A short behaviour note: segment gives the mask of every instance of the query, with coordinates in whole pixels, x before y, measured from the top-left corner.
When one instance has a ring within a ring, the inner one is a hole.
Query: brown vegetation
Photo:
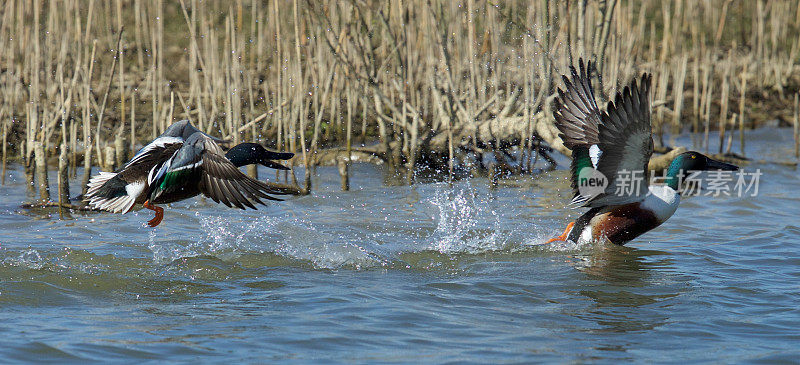
[[[378,1],[232,1],[96,0],[32,1],[8,0],[2,3],[0,30],[0,119],[3,141],[3,170],[9,155],[19,156],[33,182],[34,160],[58,155],[73,175],[81,157],[85,167],[114,168],[173,121],[189,118],[199,128],[234,141],[258,140],[276,149],[297,152],[295,162],[310,167],[324,162],[339,164],[345,188],[349,162],[358,158],[385,162],[397,171],[405,171],[410,183],[419,164],[450,169],[467,158],[482,160],[485,153],[526,172],[552,149],[567,153],[556,136],[550,109],[558,77],[581,57],[597,60],[600,74],[597,85],[607,95],[643,71],[654,73],[654,123],[659,143],[665,146],[661,131],[688,128],[705,134],[693,147],[707,149],[710,130],[719,130],[720,152],[730,149],[732,137],[769,120],[792,121],[793,101],[800,85],[797,61],[800,54],[800,7],[797,1],[781,0],[630,1],[614,0],[529,1],[438,0]],[[305,188],[310,188],[311,167],[306,169]],[[293,173],[283,177],[297,183]]]

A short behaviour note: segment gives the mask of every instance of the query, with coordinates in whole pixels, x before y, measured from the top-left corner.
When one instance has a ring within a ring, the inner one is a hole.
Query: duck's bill
[[[289,168],[274,161],[269,160],[265,160],[261,162],[261,164],[267,167],[279,170],[289,170]]]
[[[290,159],[294,157],[294,153],[284,152],[278,152],[268,151],[267,149],[265,158],[271,160],[286,160]]]
[[[735,171],[739,169],[739,167],[735,165],[719,161],[709,158],[708,157],[707,166],[707,170],[718,170],[731,171]]]

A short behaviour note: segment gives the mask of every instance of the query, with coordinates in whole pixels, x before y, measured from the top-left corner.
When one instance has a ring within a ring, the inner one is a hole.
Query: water
[[[19,167],[13,168],[0,196],[0,359],[13,360],[81,361],[110,359],[161,360],[336,362],[608,362],[621,360],[672,362],[684,360],[793,362],[800,354],[800,221],[798,215],[800,181],[796,169],[772,164],[751,164],[763,172],[758,197],[694,197],[684,200],[676,214],[663,226],[622,247],[610,245],[542,244],[582,212],[563,208],[571,193],[562,169],[539,177],[504,181],[498,190],[490,190],[485,179],[464,180],[455,184],[425,183],[412,186],[387,186],[379,167],[355,165],[351,192],[339,192],[335,170],[320,167],[316,193],[245,213],[198,198],[171,205],[161,225],[153,230],[142,225],[151,217],[149,210],[120,216],[104,213],[79,214],[61,221],[53,212],[18,208],[26,193]],[[749,154],[768,159],[786,159],[791,147],[786,133],[756,131],[748,141]]]

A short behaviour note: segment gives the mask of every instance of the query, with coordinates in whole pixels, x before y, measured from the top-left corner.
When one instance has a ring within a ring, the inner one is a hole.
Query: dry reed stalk
[[[756,64],[758,77],[756,79],[758,89],[763,89],[763,63],[765,51],[764,38],[764,4],[763,0],[756,0],[756,16],[753,21],[756,22],[756,26],[753,28],[755,33],[755,40],[754,45],[756,52]]]
[[[664,26],[662,39],[661,46],[661,51],[659,59],[659,62],[662,66],[667,60],[667,56],[671,51],[670,47],[671,41],[671,19],[673,15],[670,9],[671,1],[665,1],[661,3],[662,7],[662,21]]]
[[[81,185],[82,187],[82,195],[85,195],[88,189],[88,184],[91,174],[92,167],[91,160],[92,154],[91,131],[90,133],[91,123],[90,115],[92,95],[91,88],[91,83],[95,59],[97,40],[93,40],[92,46],[91,57],[89,57],[89,63],[85,85],[84,89],[85,93],[84,98],[86,104],[83,111],[83,125],[84,163],[84,172]],[[88,31],[88,24],[87,26],[87,33]]]
[[[699,123],[701,115],[701,110],[700,105],[702,105],[700,101],[700,84],[701,84],[699,67],[699,62],[696,58],[692,64],[692,83],[693,87],[692,100],[693,111],[692,124],[692,135],[693,147],[697,148],[699,144],[695,136],[699,129]]]
[[[169,107],[167,113],[168,113],[166,117],[161,119],[171,124],[173,123],[173,116],[175,103],[174,102],[174,96],[175,92],[171,91],[170,94],[170,102]],[[163,130],[167,129],[166,128],[166,124],[162,129]]]
[[[542,15],[545,25],[544,35],[545,43],[545,51],[551,50],[551,41],[550,18],[551,20],[550,11],[550,1],[545,0],[544,5],[544,11]],[[549,58],[544,58],[544,66],[542,69],[543,74],[540,77],[545,81],[542,84],[547,94],[549,94],[552,87],[551,74],[552,76],[552,65]],[[608,18],[605,18],[603,24],[603,31],[605,31]],[[602,60],[599,69],[602,75]],[[595,59],[597,60],[597,55],[595,55]],[[616,0],[610,0],[613,2]],[[610,11],[608,16],[610,17]],[[602,46],[604,49],[605,45]]]
[[[719,122],[719,153],[723,153],[725,135],[728,122],[727,120],[728,108],[730,66],[731,68],[730,58],[726,61],[725,70],[723,74],[721,95],[720,104],[721,102]]]
[[[6,176],[7,160],[7,145],[8,125],[9,121],[3,120],[2,141],[2,177],[0,177],[0,184],[5,185]]]
[[[38,186],[40,201],[44,203],[49,202],[50,198],[46,159],[45,150],[42,142],[36,140],[33,144],[33,149],[35,164],[36,181],[38,182]]]
[[[100,133],[102,126],[108,98],[112,85],[118,58],[115,54],[112,65],[107,84],[105,88],[105,92],[98,116],[98,123],[96,129],[96,135],[95,139],[98,162],[101,166],[109,166],[113,164],[113,162],[104,161],[101,157],[100,141],[101,137]],[[125,29],[120,29],[116,45],[117,49],[121,48],[122,35]]]
[[[745,63],[741,75],[741,84],[739,106],[739,136],[740,148],[741,156],[745,156],[745,136],[744,132],[745,120],[745,105],[747,90],[747,75],[748,65],[749,64]]]
[[[98,153],[104,153],[104,157],[101,163],[101,168],[106,171],[114,171],[115,155],[115,148],[111,146],[105,146],[104,150]]]
[[[164,4],[163,0],[157,0],[156,11],[156,32],[157,46],[153,46],[157,60],[157,76],[155,84],[157,92],[156,100],[161,100],[163,85],[165,80],[163,72],[164,72],[164,56],[165,52],[164,37]],[[160,132],[162,132],[166,129],[168,120],[161,118],[161,127]]]
[[[730,153],[732,146],[733,135],[733,131],[731,131],[728,135],[725,150],[725,155],[730,154]],[[730,124],[733,129],[736,125],[737,120],[738,116],[737,113],[733,113],[731,117],[731,119]]]
[[[584,44],[585,33],[586,5],[587,0],[577,0],[578,5],[577,16],[577,34],[576,43],[578,47],[578,53],[577,51],[579,57],[585,57],[586,55]]]
[[[123,39],[122,39],[124,27],[122,20],[122,0],[116,0],[117,16],[117,28],[119,33],[120,33],[117,47],[119,67],[118,79],[119,99],[120,97],[119,104],[120,108],[119,113],[119,119],[120,123],[124,128],[126,115],[125,110],[125,89],[124,76],[125,72],[124,61],[124,50]]]
[[[125,10],[123,1],[92,2],[65,1],[63,13],[54,1],[37,4],[16,0],[2,4],[0,39],[8,72],[0,74],[3,96],[0,118],[27,115],[23,133],[18,138],[6,121],[8,148],[31,149],[33,140],[42,142],[45,152],[66,139],[73,162],[78,157],[78,119],[95,129],[88,119],[104,108],[90,90],[104,90],[106,72],[93,81],[85,65],[107,68],[112,58],[118,59],[115,90],[106,101],[120,108],[106,108],[103,119],[131,123],[131,150],[150,126],[135,126],[136,99],[153,101],[152,138],[178,113],[164,103],[167,89],[192,121],[203,130],[218,130],[235,138],[278,137],[279,149],[304,150],[312,172],[320,145],[347,145],[355,111],[360,111],[362,145],[374,130],[380,135],[380,145],[364,147],[394,165],[405,164],[407,177],[412,177],[418,155],[459,161],[467,152],[479,157],[487,153],[505,154],[506,144],[523,149],[519,167],[532,162],[534,137],[549,136],[544,141],[554,142],[544,100],[551,95],[552,74],[563,73],[571,54],[594,54],[604,65],[599,80],[615,80],[601,90],[609,91],[638,73],[669,64],[658,72],[674,76],[656,84],[657,93],[670,82],[674,108],[671,123],[677,129],[686,101],[684,67],[692,67],[694,132],[718,105],[710,98],[722,72],[714,73],[712,66],[723,52],[711,44],[742,40],[743,47],[732,46],[738,58],[726,57],[730,68],[756,63],[742,74],[770,87],[756,90],[780,96],[796,79],[792,62],[800,52],[800,42],[790,32],[800,24],[794,17],[800,7],[779,1],[734,4],[727,0],[661,2],[646,0],[636,4],[617,1],[563,3],[539,0],[521,12],[526,3],[517,0],[492,4],[473,0],[463,3],[432,3],[420,0],[379,2],[325,2],[325,8],[313,2],[250,2],[251,6],[198,1],[173,3],[156,0],[132,0],[133,7]],[[136,51],[126,52],[122,42],[115,52],[101,52],[89,61],[90,39],[113,49],[114,31],[125,25],[134,27]],[[89,159],[100,148],[119,125],[83,137]],[[81,77],[80,90],[72,104],[64,77],[70,77],[70,64],[81,66],[71,77]],[[749,93],[741,92],[738,124],[758,125],[757,114],[744,114],[741,101]],[[302,139],[314,133],[309,118],[318,119],[318,111],[324,113],[318,139],[310,144]],[[513,132],[494,128],[483,134],[486,124],[504,125],[509,120],[521,121]],[[450,60],[442,64],[440,35],[445,33]],[[734,18],[750,13],[753,22],[724,24],[728,15]],[[324,98],[322,89],[337,61],[340,66]],[[182,15],[187,26],[177,35],[171,22]],[[272,107],[277,113],[254,123],[255,117]],[[174,70],[189,69],[184,82],[170,74]],[[341,150],[339,157],[361,152],[350,148]],[[283,26],[295,31],[293,37],[284,37]],[[81,112],[70,114],[71,104],[81,105]],[[727,80],[735,93],[741,83]],[[565,50],[563,43],[574,43],[575,50]],[[144,63],[144,54],[152,57],[149,66]],[[137,90],[135,80],[147,80]],[[20,75],[25,84],[8,75]],[[533,37],[516,37],[521,32]],[[596,33],[585,35],[587,27]]]
[[[280,41],[278,41],[275,48],[276,58],[278,61],[277,83],[276,94],[276,102],[281,106],[283,102],[283,82],[284,78],[283,55],[282,45]],[[285,125],[285,121],[283,117],[283,108],[279,106],[276,117],[278,122],[277,139],[276,143],[278,149],[282,151],[285,150],[284,143],[285,134],[284,129]],[[275,40],[281,40],[280,12],[280,7],[273,3],[273,22],[275,25]],[[280,171],[276,170],[276,181],[279,177]]]
[[[368,112],[367,108],[368,108],[366,93],[362,93],[361,103],[362,107],[362,117],[361,126],[360,143],[362,147],[365,146],[368,122]]]
[[[305,103],[300,103],[298,106],[299,111],[298,115],[300,132],[300,139],[303,161],[305,169],[304,173],[305,191],[311,191],[311,176],[309,156],[306,146],[306,137],[304,132],[306,129],[306,122]],[[294,33],[294,43],[295,55],[299,65],[301,58],[300,42],[301,36],[299,28],[300,24],[300,20],[298,4],[298,0],[293,0],[293,7]],[[295,77],[298,82],[304,82],[302,68],[297,66]],[[305,88],[298,88],[298,94],[302,94]],[[302,100],[302,96],[296,99]]]
[[[595,59],[597,60],[600,73],[602,73],[604,69],[604,58],[609,35],[611,26],[611,21],[615,6],[616,6],[616,0],[607,0],[605,12],[599,44],[599,46],[594,48],[600,50],[599,54],[596,54]]]
[[[721,15],[720,14],[718,25],[714,39],[714,47],[716,48],[719,44],[722,37],[723,31],[725,24],[729,6],[733,0],[725,0],[722,6]]]
[[[127,160],[128,160],[125,146],[124,129],[124,124],[121,124],[118,129],[118,131],[115,135],[114,142],[114,152],[115,150],[114,166],[113,164],[114,169],[118,168],[124,165]],[[111,162],[108,164],[111,165]]]
[[[709,146],[710,122],[711,110],[712,100],[714,89],[714,83],[709,83],[709,88],[708,92],[706,96],[706,102],[704,122],[704,131],[703,146],[704,144],[706,154],[708,154]]]
[[[139,70],[144,70],[145,67],[144,62],[144,49],[142,32],[141,30],[143,26],[141,19],[141,0],[134,0],[133,10],[134,16],[134,32],[135,46],[137,50],[137,61]]]
[[[525,171],[530,171],[532,167],[532,153],[533,125],[533,121],[531,117],[531,109],[528,107],[523,107],[523,119],[527,124],[527,128],[524,137],[525,145],[523,150],[526,155],[525,166]],[[584,0],[579,0],[578,36],[577,41],[580,50],[578,55],[583,56],[583,33],[584,27],[582,26],[583,18],[583,10]],[[532,91],[532,76],[527,73],[524,75],[523,88],[523,97],[526,101],[531,99]],[[525,68],[530,67],[527,65],[530,55],[530,46],[528,36],[523,36],[523,63]],[[531,10],[529,7],[526,14],[526,20],[529,20],[531,16]]]
[[[674,98],[674,102],[675,104],[673,112],[673,134],[676,135],[680,133],[681,125],[681,114],[683,108],[685,79],[688,58],[684,55],[681,61],[677,77],[673,84]]]
[[[794,93],[794,100],[793,107],[794,111],[793,116],[794,133],[795,153],[795,158],[800,158],[800,110],[798,104],[798,97],[800,96],[800,92]]]
[[[65,204],[69,204],[70,195],[69,193],[68,152],[66,143],[62,143],[59,148],[60,152],[58,162],[58,195],[59,215],[60,219],[64,219],[64,213],[63,208]]]
[[[337,159],[337,165],[338,171],[340,175],[340,184],[342,191],[348,191],[350,188],[349,176],[348,171],[348,162],[343,159]]]
[[[177,93],[178,98],[181,108],[182,111],[183,109],[183,115],[186,117],[180,119],[185,119],[189,120],[191,124],[196,125],[198,124],[196,124],[191,116],[190,108],[189,107],[185,102],[182,97],[181,93]]]
[[[349,93],[347,97],[347,110],[346,133],[346,142],[345,140],[346,149],[345,166],[344,177],[342,181],[342,190],[345,191],[349,190],[350,185],[349,180],[349,175],[350,163],[352,156],[352,131],[353,109],[353,96],[352,88],[348,88]]]
[[[656,91],[655,96],[655,100],[660,101],[662,104],[666,99],[670,75],[669,69],[664,63],[659,67],[660,73],[655,89]],[[656,107],[656,116],[653,127],[656,136],[655,143],[659,146],[664,146],[663,136],[664,132],[664,115],[665,107],[663,105]]]
[[[130,154],[133,155],[136,151],[136,92],[131,92],[131,101],[130,124],[131,124],[130,131]]]

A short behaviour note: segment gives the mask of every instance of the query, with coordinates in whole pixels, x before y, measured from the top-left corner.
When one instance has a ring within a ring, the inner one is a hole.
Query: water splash
[[[422,205],[411,205],[390,211],[400,215],[388,214],[383,207],[375,207],[373,211],[380,211],[381,215],[363,217],[371,211],[345,208],[325,213],[330,217],[341,216],[341,219],[312,220],[309,215],[257,216],[203,215],[196,211],[198,233],[187,239],[165,239],[151,230],[148,246],[156,263],[163,264],[182,258],[206,255],[229,261],[247,254],[271,254],[323,269],[409,266],[403,261],[411,254],[434,252],[449,257],[454,255],[499,252],[512,253],[536,246],[535,250],[571,251],[577,248],[566,244],[537,245],[548,236],[530,237],[544,230],[537,228],[536,222],[511,224],[515,217],[504,217],[504,213],[514,212],[514,208],[497,201],[492,192],[474,188],[467,180],[454,186],[443,183],[423,186],[423,190],[431,188]],[[387,229],[376,232],[378,225]]]
[[[22,267],[35,270],[43,269],[45,262],[40,252],[34,249],[30,248],[23,251],[16,257],[8,257],[3,260],[3,264],[8,265]]]
[[[438,210],[438,218],[434,232],[428,237],[428,241],[433,241],[429,249],[444,253],[478,253],[487,251],[500,250],[506,248],[509,236],[507,231],[501,225],[502,215],[494,208],[495,202],[490,195],[480,196],[478,192],[467,183],[465,186],[453,187],[439,185],[429,202]],[[483,228],[479,226],[480,222],[492,222],[492,226]]]
[[[156,230],[150,231],[148,248],[153,252],[154,261],[161,264],[173,261],[180,258],[204,255],[210,255],[225,259],[234,258],[242,253],[260,249],[252,238],[258,232],[268,232],[274,223],[267,217],[259,217],[254,220],[242,221],[235,221],[219,216],[201,216],[197,213],[195,214],[199,219],[200,230],[204,235],[193,241],[187,242],[179,240],[165,240],[157,235]]]
[[[165,264],[180,258],[208,255],[217,257],[224,260],[234,259],[246,253],[269,253],[288,258],[308,262],[318,268],[337,268],[345,266],[359,268],[385,264],[386,260],[376,255],[365,244],[359,244],[358,237],[331,234],[317,228],[313,223],[300,219],[287,220],[265,216],[250,220],[233,220],[228,217],[215,216],[202,216],[198,213],[200,228],[203,236],[196,241],[187,244],[176,241],[163,241],[157,238],[154,231],[150,234],[149,247],[157,263]]]

